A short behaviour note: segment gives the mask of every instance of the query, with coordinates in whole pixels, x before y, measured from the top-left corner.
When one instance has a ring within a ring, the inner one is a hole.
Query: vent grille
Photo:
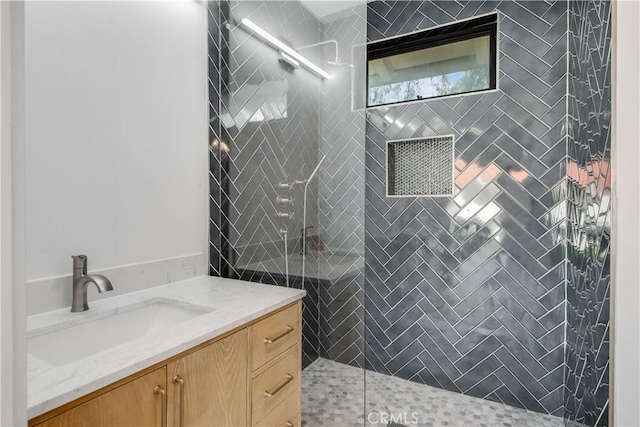
[[[387,141],[387,196],[442,196],[453,195],[453,169],[454,147],[454,135],[402,140]]]

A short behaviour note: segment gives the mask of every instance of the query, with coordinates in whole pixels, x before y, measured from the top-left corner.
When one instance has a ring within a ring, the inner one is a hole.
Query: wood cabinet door
[[[233,427],[247,425],[248,344],[247,329],[238,332],[190,354],[168,365],[167,375],[169,403],[169,427],[206,426]],[[181,425],[181,407],[183,411],[183,421]],[[180,391],[183,386],[183,395]]]
[[[37,425],[36,427],[120,427],[130,426],[140,427],[145,426],[162,427],[163,397],[162,393],[153,393],[157,385],[166,391],[166,367],[163,367],[122,385],[106,393],[96,397],[57,416]]]

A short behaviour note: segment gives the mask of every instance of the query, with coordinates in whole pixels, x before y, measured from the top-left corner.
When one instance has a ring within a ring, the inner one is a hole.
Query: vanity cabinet
[[[132,376],[37,417],[29,422],[29,427],[57,427],[142,426],[175,427],[198,426],[225,427],[260,426],[299,427],[301,406],[301,304],[300,301],[240,327],[221,337],[216,338]]]

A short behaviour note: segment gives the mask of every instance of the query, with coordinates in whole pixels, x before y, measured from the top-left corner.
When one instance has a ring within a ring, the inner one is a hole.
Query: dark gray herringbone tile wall
[[[221,18],[229,24],[221,43],[230,53],[222,57],[221,70],[226,75],[221,84],[221,125],[224,140],[228,145],[228,165],[226,169],[230,184],[224,190],[233,203],[229,206],[228,213],[230,228],[228,237],[234,249],[232,265],[244,265],[283,254],[281,229],[288,229],[292,238],[298,236],[302,227],[302,193],[298,191],[291,195],[297,200],[292,209],[279,205],[276,201],[278,183],[306,179],[316,166],[318,159],[318,103],[320,80],[313,74],[306,72],[290,72],[278,61],[279,53],[248,30],[237,25],[240,19],[247,18],[289,44],[300,46],[316,43],[319,39],[319,24],[316,18],[298,2],[276,1],[229,1],[227,11]],[[307,215],[312,224],[317,223],[317,187],[314,183],[310,186]],[[277,211],[293,212],[293,219],[284,220],[274,217]],[[310,49],[304,53],[313,60],[317,59],[317,49]]]
[[[210,218],[209,229],[209,275],[219,276],[221,272],[221,266],[220,251],[222,234],[220,229],[221,225],[220,207],[221,203],[220,178],[221,165],[220,158],[220,126],[219,119],[220,95],[220,41],[221,33],[219,25],[220,21],[220,3],[216,1],[207,1],[208,72],[208,87],[209,109],[209,163],[210,167],[209,176],[209,214]]]
[[[293,1],[209,2],[210,15],[220,21],[231,25],[210,24],[210,28],[220,31],[219,40],[210,30],[210,47],[222,49],[218,66],[212,55],[210,70],[222,76],[217,89],[214,74],[210,79],[213,109],[220,112],[219,116],[212,115],[212,142],[219,133],[224,143],[212,150],[212,190],[221,187],[220,195],[212,197],[212,248],[219,248],[220,254],[212,250],[211,273],[254,281],[283,285],[285,271],[281,268],[257,271],[245,270],[244,265],[279,256],[282,251],[279,230],[286,227],[293,237],[290,252],[296,250],[295,240],[302,226],[302,192],[297,189],[293,220],[282,221],[273,217],[279,207],[275,201],[277,183],[303,179],[309,176],[321,156],[327,153],[327,158],[317,178],[310,187],[307,220],[319,230],[327,250],[319,253],[318,267],[334,278],[320,282],[309,278],[304,281],[309,295],[303,300],[303,359],[305,367],[319,356],[358,366],[364,366],[364,296],[364,112],[351,112],[349,93],[351,89],[351,46],[366,43],[366,9],[364,5],[317,21],[300,3]],[[330,45],[323,49],[306,49],[303,54],[320,63],[314,55],[323,54],[322,66],[333,74],[331,81],[322,84],[319,78],[305,70],[287,71],[278,64],[276,51],[234,24],[246,16],[290,45],[299,46],[333,38],[339,43],[339,64],[335,64],[335,52]],[[287,85],[281,94],[274,94],[273,81],[286,81]],[[271,111],[274,101],[285,100],[286,110]],[[302,286],[299,278],[292,278],[292,286]],[[344,268],[344,274],[336,276],[332,271]]]
[[[266,30],[292,45],[300,46],[316,43],[319,39],[319,21],[297,1],[209,1],[209,66],[211,170],[210,274],[274,284],[284,285],[285,270],[280,266],[268,271],[246,273],[242,266],[284,255],[284,247],[281,230],[288,230],[290,238],[289,254],[296,250],[295,242],[302,228],[302,195],[299,187],[292,196],[297,199],[291,210],[280,205],[276,201],[278,183],[289,183],[307,178],[316,166],[318,159],[319,78],[308,72],[292,72],[278,61],[279,53],[246,29],[238,26],[239,19],[248,18]],[[318,357],[318,300],[316,282],[307,282],[308,296],[303,300],[304,365]],[[311,224],[317,225],[317,182],[310,184],[307,217]],[[310,49],[304,54],[313,60],[317,60],[319,49]],[[293,219],[276,218],[277,211],[292,212]],[[292,286],[303,286],[298,279]]]
[[[600,182],[608,176],[608,142],[594,137],[589,131],[608,129],[608,123],[594,123],[588,112],[608,112],[593,92],[607,87],[601,63],[588,64],[589,52],[596,50],[604,63],[611,41],[600,32],[586,28],[608,21],[605,2],[575,2],[567,16],[567,2],[373,2],[368,7],[368,34],[372,40],[500,9],[500,92],[373,110],[368,113],[366,151],[358,143],[362,117],[347,112],[340,98],[320,85],[318,150],[331,160],[323,169],[317,193],[319,229],[329,245],[356,252],[366,240],[366,318],[363,323],[363,278],[321,289],[313,285],[307,309],[306,346],[326,357],[361,366],[365,322],[367,327],[367,365],[372,369],[445,388],[555,414],[569,417],[590,422],[602,417],[607,384],[608,304],[608,226],[597,228],[608,212],[607,191],[600,191]],[[457,136],[457,196],[453,198],[389,200],[384,198],[383,144],[386,139],[452,133]],[[211,144],[211,274],[229,275],[230,248],[240,241],[224,240],[244,225],[233,206],[240,193],[228,159],[221,145]],[[215,38],[216,22],[210,22],[210,58],[211,142],[243,134],[233,125],[229,135],[218,121],[217,96],[229,94],[230,66],[216,59],[216,48],[224,59],[236,54],[222,36]],[[563,392],[564,295],[567,223],[569,227],[569,279],[567,393]],[[569,88],[570,142],[574,131],[575,148],[566,149],[567,17],[573,29],[569,67],[575,87]],[[342,50],[350,44],[339,28],[349,22],[338,15],[319,27],[320,39],[338,38]],[[335,196],[345,193],[355,200],[362,196],[359,191],[366,192],[366,229],[352,218],[364,218],[357,205]],[[566,168],[573,162],[579,166],[578,176],[589,176],[598,189],[597,196]],[[348,161],[336,163],[336,144],[347,139]],[[248,248],[258,255],[275,249],[268,239]],[[291,19],[292,11],[271,12],[264,22]],[[600,252],[580,250],[583,241],[602,242]],[[260,139],[267,146],[281,141],[275,132]],[[593,227],[581,214],[596,206]],[[355,172],[366,159],[366,184]],[[248,68],[261,73],[261,65],[247,57]],[[313,168],[318,156],[302,162],[302,168]],[[335,80],[336,92],[347,93],[343,81]],[[344,31],[357,39],[360,24]],[[278,280],[268,274],[252,279],[270,282]],[[227,2],[210,2],[210,11]],[[276,61],[268,58],[267,71]],[[589,44],[580,41],[591,35]],[[228,191],[215,192],[220,185]]]
[[[590,425],[608,425],[609,363],[610,248],[611,224],[611,140],[610,136],[611,98],[611,3],[603,0],[573,1],[569,2],[569,48],[568,157],[567,161],[568,193],[567,335],[566,371],[565,378],[567,389],[565,399],[566,417]]]
[[[336,61],[335,46],[328,44],[323,51],[324,65],[331,75],[331,79],[325,81],[321,87],[319,156],[328,155],[319,175],[319,213],[318,218],[321,235],[329,251],[319,252],[322,267],[331,268],[327,259],[333,253],[351,255],[348,262],[352,264],[343,275],[335,280],[323,282],[319,289],[319,333],[320,356],[355,366],[364,367],[364,240],[365,146],[364,139],[365,117],[364,111],[352,111],[350,94],[353,85],[365,85],[362,79],[352,79],[353,69],[350,64],[357,58],[351,57],[354,46],[366,44],[366,5],[362,5],[324,17],[321,29],[321,40],[335,40],[338,45],[338,64],[332,65],[327,63]]]
[[[365,296],[366,360],[368,368],[416,381],[541,412],[563,416],[566,205],[565,167],[566,147],[567,2],[539,1],[374,1],[368,7],[368,37],[371,41],[499,10],[499,91],[368,110],[366,134],[366,278]],[[385,199],[385,140],[455,134],[456,138],[456,193],[455,197]]]

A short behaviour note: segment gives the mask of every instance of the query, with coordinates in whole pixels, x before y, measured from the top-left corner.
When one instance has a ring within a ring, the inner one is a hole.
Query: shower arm
[[[327,155],[325,154],[321,159],[316,167],[310,176],[305,182],[304,186],[303,203],[303,219],[302,242],[301,241],[302,249],[302,270],[301,285],[304,290],[304,283],[306,268],[306,216],[307,196],[307,192],[308,186],[313,178],[314,178],[325,159]]]
[[[334,44],[335,48],[335,59],[333,63],[337,64],[339,59],[339,50],[337,41],[333,39],[329,40],[304,46],[296,48],[297,51],[313,47],[315,47],[331,43]]]

